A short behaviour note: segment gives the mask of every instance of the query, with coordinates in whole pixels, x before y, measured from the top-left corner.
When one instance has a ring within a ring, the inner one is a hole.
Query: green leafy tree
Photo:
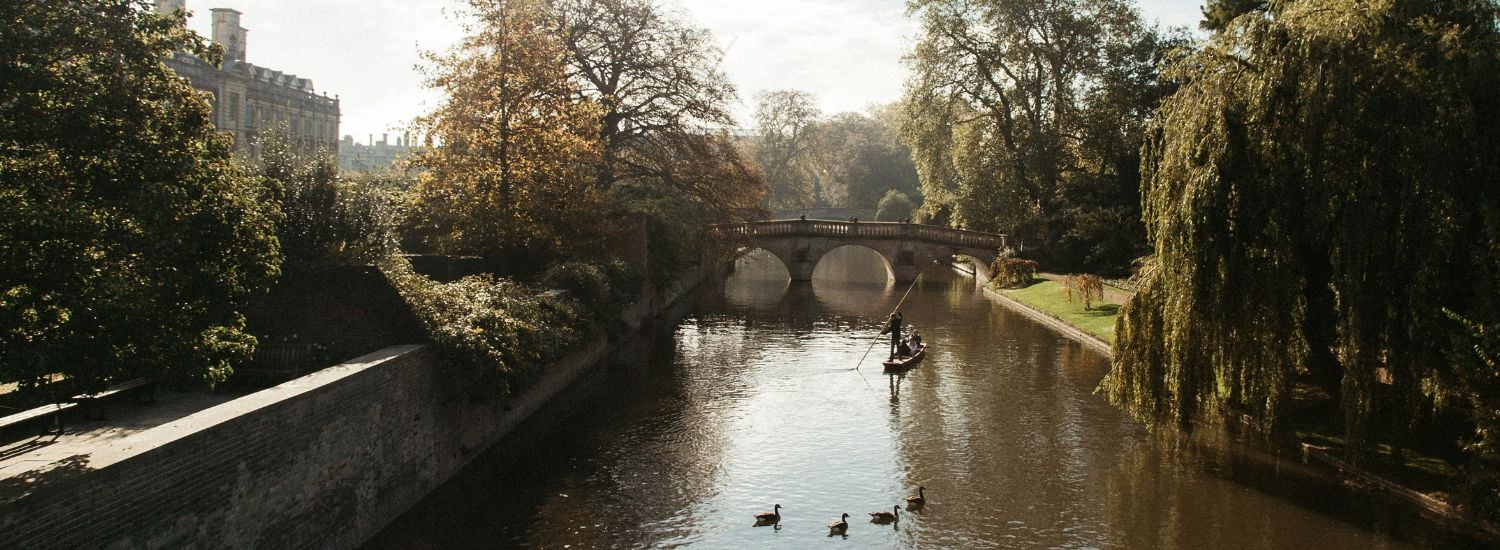
[[[897,221],[909,217],[916,208],[916,204],[905,193],[892,189],[879,201],[876,212],[876,221]]]
[[[277,238],[287,262],[316,263],[367,263],[398,251],[398,227],[403,217],[411,185],[397,174],[368,172],[344,175],[339,172],[334,156],[324,150],[310,150],[297,144],[289,134],[273,131],[260,134],[260,156],[248,170],[264,179],[283,215],[277,226]]]
[[[209,383],[224,380],[237,360],[246,358],[255,344],[238,312],[252,292],[278,274],[279,258],[273,232],[276,213],[255,181],[242,175],[231,160],[229,137],[214,134],[208,100],[163,64],[178,50],[215,60],[218,53],[186,28],[181,14],[156,15],[134,0],[81,0],[66,2],[19,0],[0,4],[0,159],[0,380],[34,388],[51,373],[66,375],[66,382],[51,387],[55,398],[101,388],[112,380],[141,376],[171,381]]]
[[[1492,1],[1395,1],[1380,3],[1335,0],[1280,2],[1272,17],[1242,18],[1174,69],[1183,87],[1164,104],[1145,155],[1145,217],[1157,259],[1119,321],[1114,367],[1101,386],[1108,396],[1154,426],[1183,425],[1196,418],[1220,419],[1227,410],[1249,414],[1275,434],[1285,434],[1294,383],[1318,384],[1340,400],[1352,457],[1364,459],[1377,441],[1405,444],[1441,394],[1456,390],[1453,351],[1468,334],[1441,310],[1469,319],[1497,319],[1497,216],[1500,140],[1500,39]]]
[[[922,19],[922,35],[908,62],[913,70],[904,94],[900,134],[913,151],[928,215],[950,212],[954,223],[971,229],[1010,233],[1046,252],[1054,268],[1075,266],[1090,269],[1126,262],[1141,253],[1145,243],[1137,214],[1138,153],[1146,120],[1167,89],[1157,79],[1157,65],[1177,41],[1145,26],[1132,6],[1123,0],[1068,0],[1052,2],[1017,0],[923,0],[910,3]]]
[[[1458,495],[1462,503],[1486,516],[1493,517],[1500,508],[1500,378],[1500,323],[1480,324],[1464,318],[1449,310],[1444,311],[1450,318],[1469,333],[1472,339],[1453,348],[1454,373],[1451,380],[1448,394],[1460,399],[1460,403],[1452,404],[1471,412],[1475,430],[1463,441],[1463,450],[1469,454],[1471,460],[1462,469],[1465,483]],[[1500,253],[1500,239],[1491,239],[1492,248]],[[1500,262],[1500,254],[1495,255]]]
[[[885,106],[872,108],[870,113],[841,113],[818,123],[815,133],[818,137],[815,154],[821,178],[820,190],[824,202],[831,206],[860,209],[874,209],[889,190],[897,190],[911,197],[920,197],[920,185],[909,147],[901,142],[895,131],[896,106]]]

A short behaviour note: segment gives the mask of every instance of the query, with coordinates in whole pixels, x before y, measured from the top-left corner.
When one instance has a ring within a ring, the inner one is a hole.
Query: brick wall
[[[392,345],[424,343],[426,339],[418,321],[383,274],[371,266],[347,265],[289,265],[269,293],[256,299],[246,310],[248,330],[260,340],[254,360],[236,370],[237,381],[279,382]]]

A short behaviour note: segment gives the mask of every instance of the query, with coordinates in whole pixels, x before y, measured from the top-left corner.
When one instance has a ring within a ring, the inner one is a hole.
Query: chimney
[[[213,42],[222,46],[225,50],[225,61],[245,62],[246,38],[247,30],[240,26],[240,12],[226,8],[213,8],[212,13],[213,26],[212,37]]]
[[[155,11],[158,13],[170,13],[176,10],[185,10],[185,0],[155,0]]]
[[[373,139],[373,133],[370,133],[368,137],[368,145],[372,146],[376,143]]]
[[[382,135],[382,140],[381,140],[379,145],[384,146],[388,145],[388,134],[384,133]]]

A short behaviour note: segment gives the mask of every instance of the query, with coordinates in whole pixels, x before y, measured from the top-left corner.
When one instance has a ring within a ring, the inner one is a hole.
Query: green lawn
[[[1042,311],[1071,325],[1094,335],[1112,344],[1114,340],[1114,328],[1120,305],[1112,303],[1095,303],[1090,311],[1085,311],[1082,302],[1075,296],[1073,303],[1069,304],[1064,298],[1061,285],[1052,281],[1039,281],[1027,287],[1019,289],[1003,289],[999,291],[1006,296]]]

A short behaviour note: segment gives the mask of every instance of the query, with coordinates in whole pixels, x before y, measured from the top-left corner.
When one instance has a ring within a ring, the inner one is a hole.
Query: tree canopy
[[[415,157],[415,164],[428,170],[420,176],[419,188],[427,208],[451,224],[452,247],[499,256],[510,252],[554,249],[583,230],[576,222],[596,207],[601,193],[591,185],[591,167],[599,155],[598,126],[603,109],[593,100],[580,100],[582,88],[568,70],[569,50],[557,32],[542,0],[467,0],[475,20],[467,30],[469,34],[453,52],[428,56],[434,64],[429,84],[444,91],[447,100],[432,113],[416,121],[427,141],[425,149]]]
[[[1172,71],[1182,86],[1163,106],[1143,162],[1145,218],[1157,259],[1118,325],[1114,367],[1101,386],[1110,398],[1154,426],[1183,425],[1199,417],[1215,421],[1231,410],[1260,419],[1272,434],[1285,434],[1295,386],[1321,387],[1340,401],[1349,445],[1357,459],[1379,441],[1403,443],[1444,400],[1478,398],[1478,391],[1459,382],[1466,367],[1454,357],[1473,358],[1475,332],[1453,318],[1490,322],[1500,317],[1499,181],[1500,125],[1500,42],[1492,0],[1280,1],[1271,15],[1236,19]],[[1493,406],[1471,408],[1479,434],[1494,428]]]
[[[1156,74],[1160,59],[1175,42],[1143,24],[1134,8],[1125,0],[1066,0],[1048,3],[1018,0],[919,0],[910,4],[922,19],[922,35],[909,61],[913,73],[906,86],[901,133],[913,151],[928,214],[949,211],[958,225],[977,230],[1015,233],[1046,251],[1067,245],[1068,238],[1083,241],[1050,257],[1053,262],[1091,269],[1114,267],[1144,250],[1143,231],[1136,219],[1137,159],[1145,122],[1165,91]]]
[[[180,14],[156,15],[137,0],[84,0],[65,2],[18,0],[0,4],[0,120],[0,380],[32,388],[53,373],[67,377],[57,392],[98,390],[114,379],[142,376],[202,383],[224,380],[234,362],[247,356],[254,344],[238,311],[252,291],[278,274],[279,258],[273,230],[277,212],[263,201],[266,191],[238,171],[231,159],[229,137],[215,135],[207,99],[163,64],[174,52],[184,51],[212,61],[217,53],[187,29]]]
[[[1201,10],[1204,18],[1200,22],[1199,27],[1205,30],[1218,31],[1225,29],[1238,16],[1256,11],[1263,11],[1267,9],[1267,0],[1208,0]]]
[[[720,55],[707,32],[654,0],[469,0],[474,22],[466,29],[470,36],[451,54],[430,56],[434,68],[430,83],[448,95],[447,103],[417,123],[433,147],[416,161],[430,170],[422,176],[421,218],[441,236],[442,249],[508,257],[507,250],[524,252],[533,264],[595,245],[616,227],[584,221],[634,212],[630,197],[643,196],[626,188],[652,187],[646,195],[673,194],[690,206],[689,213],[700,223],[755,217],[765,190],[760,174],[743,156],[726,130],[733,122],[727,110],[736,93],[719,68]]]
[[[754,117],[759,135],[755,145],[755,158],[763,169],[769,188],[768,202],[772,208],[783,209],[807,208],[814,205],[819,196],[818,183],[818,171],[815,153],[816,140],[815,131],[821,112],[812,94],[801,90],[775,90],[757,95]]]
[[[815,146],[822,198],[829,206],[859,209],[875,209],[880,201],[892,190],[920,199],[920,186],[909,148],[900,141],[895,129],[896,106],[880,106],[870,109],[869,113],[846,112],[831,116],[816,126],[817,141]]]

